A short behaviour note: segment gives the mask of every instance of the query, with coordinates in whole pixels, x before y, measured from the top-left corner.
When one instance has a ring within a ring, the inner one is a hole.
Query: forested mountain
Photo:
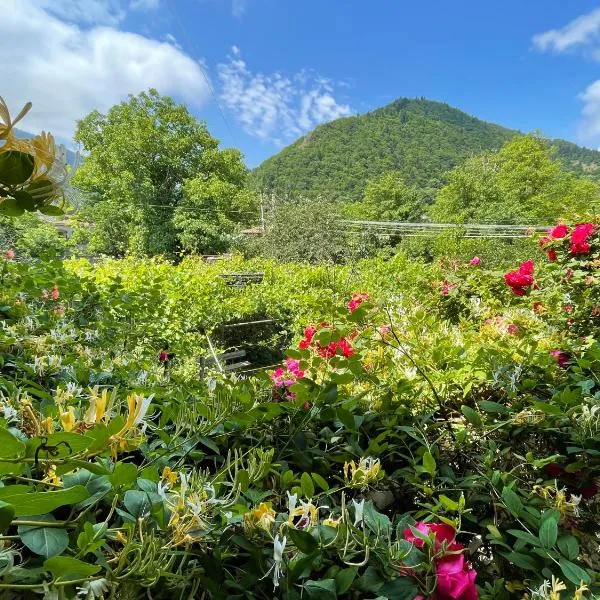
[[[468,158],[490,149],[496,149],[520,132],[480,120],[446,104],[427,100],[402,98],[380,109],[358,116],[342,118],[320,126],[264,162],[252,172],[252,182],[258,189],[272,191],[282,195],[322,196],[328,199],[353,201],[361,198],[368,180],[388,171],[397,171],[408,185],[416,185],[431,197],[444,182],[447,171]],[[570,170],[596,178],[600,177],[600,153],[562,140],[552,140],[558,155]]]

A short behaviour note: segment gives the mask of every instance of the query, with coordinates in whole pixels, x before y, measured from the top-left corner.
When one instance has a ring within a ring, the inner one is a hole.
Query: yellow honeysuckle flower
[[[305,502],[301,500],[299,507],[295,507],[289,512],[288,519],[288,524],[298,529],[306,529],[315,525],[318,519],[318,508],[309,501]]]
[[[560,580],[553,575],[552,576],[552,584],[551,591],[549,597],[550,600],[561,600],[560,592],[567,589],[566,585]]]
[[[176,482],[178,478],[178,474],[177,472],[170,469],[170,467],[166,466],[163,468],[162,475],[162,479],[167,481],[169,485],[174,485]]]
[[[120,431],[113,435],[110,439],[111,449],[113,458],[116,458],[118,452],[126,449],[128,445],[128,440],[126,436],[143,421],[145,417],[153,396],[146,397],[135,394],[130,394],[127,398],[128,410],[127,421]]]
[[[108,389],[103,389],[99,397],[95,392],[90,398],[89,403],[90,401],[89,407],[84,419],[87,424],[97,424],[105,417],[108,400]]]
[[[581,584],[575,591],[575,593],[574,600],[582,600],[586,591],[590,591],[586,584],[581,583]]]
[[[54,433],[55,429],[54,427],[54,423],[52,417],[49,416],[42,420],[40,424],[45,433],[50,434]]]
[[[269,532],[275,520],[276,512],[266,503],[261,502],[256,508],[244,514],[244,526],[249,529],[259,528]]]
[[[32,102],[27,102],[15,119],[11,121],[10,115],[7,104],[0,95],[0,118],[2,121],[0,124],[0,140],[5,140],[14,139],[13,127],[27,114],[32,107]],[[0,150],[1,153],[3,147]]]
[[[62,479],[56,473],[56,465],[49,465],[46,471],[46,476],[43,480],[56,486],[62,486],[63,484]]]
[[[128,540],[127,541],[127,537],[120,531],[117,531],[116,536],[116,540],[122,544],[126,544]]]
[[[358,466],[354,461],[344,463],[344,475],[348,485],[355,486],[365,487],[380,478],[382,474],[380,461],[371,457],[364,457],[359,460]]]
[[[342,520],[342,516],[338,517],[340,518],[334,519],[331,513],[330,516],[327,518],[323,520],[322,524],[333,528],[337,528],[341,522]]]
[[[59,415],[62,426],[64,431],[69,432],[73,430],[76,424],[75,413],[74,407],[69,407],[67,411],[60,411]]]

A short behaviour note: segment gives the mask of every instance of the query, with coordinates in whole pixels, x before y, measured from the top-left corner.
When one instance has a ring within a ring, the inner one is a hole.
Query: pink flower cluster
[[[506,284],[512,289],[513,293],[519,296],[525,295],[527,288],[531,287],[534,283],[534,279],[533,275],[534,271],[534,264],[533,260],[528,260],[521,264],[518,270],[512,271],[505,274],[504,277]]]
[[[354,293],[351,298],[348,304],[348,309],[350,313],[354,312],[364,301],[370,300],[370,296],[364,292]]]
[[[286,368],[280,367],[275,370],[271,375],[271,377],[276,387],[288,387],[296,383],[296,379],[304,377],[305,373],[301,368],[300,370],[299,361],[291,358],[286,358],[285,362]]]
[[[441,294],[444,295],[448,295],[452,289],[456,287],[456,284],[453,283],[446,279],[444,279],[441,283]]]
[[[299,343],[299,348],[302,349],[314,348],[318,355],[323,358],[330,358],[335,357],[339,349],[343,357],[350,357],[354,354],[354,350],[350,341],[345,337],[341,337],[337,340],[324,345],[313,341],[314,336],[319,329],[329,328],[331,326],[326,321],[319,324],[318,328],[313,324],[305,329],[303,338]],[[357,332],[348,337],[354,337]]]
[[[4,256],[6,260],[10,261],[14,259],[15,255],[15,251],[12,249],[10,249],[6,251]]]
[[[434,557],[435,572],[437,579],[436,589],[430,600],[478,600],[478,594],[475,582],[477,574],[463,554],[464,546],[456,541],[456,532],[452,526],[442,523],[429,524],[421,521],[415,524],[414,529],[427,536],[433,535],[433,549],[436,554],[442,553],[441,557]],[[426,541],[413,534],[412,529],[408,528],[404,532],[404,538],[419,548],[424,548]],[[418,596],[416,600],[420,598],[424,600],[422,596]]]
[[[41,297],[43,299],[48,299],[57,300],[60,296],[60,291],[58,285],[54,285],[54,286],[51,291],[45,290],[42,292]]]

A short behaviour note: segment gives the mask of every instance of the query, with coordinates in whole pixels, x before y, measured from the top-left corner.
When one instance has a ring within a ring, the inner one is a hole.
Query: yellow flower
[[[67,411],[60,411],[59,415],[62,426],[64,431],[69,432],[73,430],[76,424],[75,413],[74,407],[69,407]]]
[[[63,484],[62,479],[56,473],[56,465],[49,465],[46,470],[46,476],[43,480],[56,486],[62,486]]]
[[[551,591],[549,596],[549,600],[561,600],[560,592],[566,590],[567,588],[563,582],[552,575],[552,584]]]
[[[127,537],[120,531],[117,531],[116,536],[116,540],[122,544],[126,544],[128,540],[127,541]]]
[[[298,529],[306,529],[315,525],[318,519],[318,508],[309,501],[305,502],[301,500],[299,507],[294,507],[289,513],[288,520],[288,524]]]
[[[165,466],[162,473],[162,479],[167,481],[169,485],[174,485],[176,482],[178,478],[178,474],[177,472],[170,469],[170,468],[171,467]]]
[[[103,388],[101,395],[99,396],[94,392],[90,398],[88,412],[87,410],[85,417],[85,422],[90,425],[99,423],[104,418],[108,401],[108,390]]]
[[[589,589],[586,585],[582,583],[577,589],[575,592],[574,600],[582,600],[583,596],[586,591],[589,591]]]
[[[14,139],[13,127],[28,113],[32,106],[31,102],[26,103],[24,107],[13,121],[11,121],[9,110],[4,100],[0,95],[0,118],[3,122],[0,122],[0,140],[6,140],[7,142]],[[4,150],[4,146],[0,148],[0,152]]]
[[[275,520],[276,512],[266,503],[261,502],[256,508],[244,514],[244,527],[250,530],[257,528],[259,528],[269,532]]]
[[[41,426],[45,433],[50,434],[54,433],[55,429],[54,427],[54,423],[52,417],[51,418],[50,416],[45,418],[45,419],[41,421]]]
[[[327,518],[323,520],[322,524],[333,528],[337,528],[341,522],[342,521],[342,517],[341,516],[337,519],[333,518],[332,514],[329,514],[331,515]]]
[[[128,409],[128,413],[126,422],[122,429],[110,438],[111,450],[113,458],[116,458],[118,452],[127,449],[129,440],[131,442],[130,432],[136,428],[141,424],[146,414],[152,400],[152,396],[146,397],[135,394],[131,394],[127,397]]]
[[[344,473],[347,484],[351,486],[363,487],[367,487],[370,483],[374,482],[382,476],[380,460],[370,457],[364,457],[359,460],[358,466],[354,461],[344,463]]]

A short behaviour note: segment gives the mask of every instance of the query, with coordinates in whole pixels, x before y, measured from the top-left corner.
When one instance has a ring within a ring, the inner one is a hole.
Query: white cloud
[[[241,123],[245,131],[260,138],[280,144],[304,133],[321,123],[352,114],[349,104],[340,104],[334,97],[335,91],[333,81],[317,76],[308,71],[302,71],[290,77],[277,73],[269,74],[253,73],[242,58],[239,48],[234,46],[229,61],[218,65],[218,73],[221,84],[221,99]]]
[[[160,0],[131,0],[130,5],[130,9],[140,11],[144,11],[157,10],[160,4]]]
[[[248,4],[248,0],[232,0],[232,15],[237,18],[243,17],[246,12]]]
[[[116,25],[125,18],[126,13],[120,0],[31,0],[31,2],[25,0],[22,7],[26,8],[30,3],[51,13],[62,20],[70,22]]]
[[[582,119],[579,125],[578,132],[578,137],[581,141],[590,143],[595,142],[597,143],[600,138],[600,80],[598,80],[588,86],[585,91],[578,96],[584,103],[584,107],[582,111]]]
[[[584,46],[598,41],[600,32],[600,7],[586,14],[579,16],[560,29],[553,29],[534,36],[533,41],[534,45],[541,50],[553,50],[557,52],[562,52],[576,46]]]
[[[159,41],[106,26],[96,26],[86,29],[52,15],[42,8],[39,0],[3,0],[3,20],[2,25],[3,59],[0,63],[0,80],[11,83],[1,91],[14,113],[27,101],[33,101],[33,109],[19,126],[34,133],[44,128],[65,139],[72,138],[76,119],[81,118],[94,109],[104,111],[131,93],[136,94],[153,86],[161,93],[174,95],[196,106],[202,105],[208,98],[209,90],[199,64],[170,43]],[[53,1],[53,7],[66,7],[66,0]]]

